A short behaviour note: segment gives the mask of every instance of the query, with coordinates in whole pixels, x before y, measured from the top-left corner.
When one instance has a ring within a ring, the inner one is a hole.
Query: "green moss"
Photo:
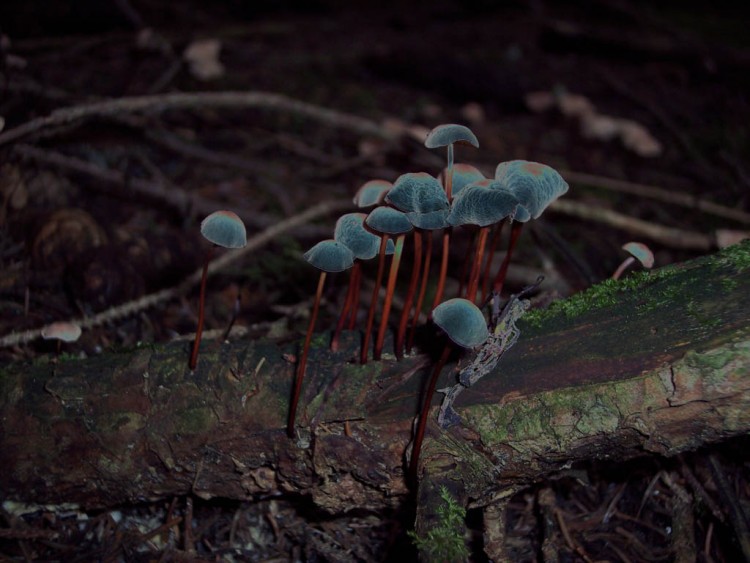
[[[440,490],[440,496],[443,502],[437,509],[438,520],[437,525],[428,531],[423,537],[410,530],[409,535],[417,548],[428,561],[464,561],[471,554],[466,546],[462,532],[466,513],[465,508],[458,504],[444,485]]]
[[[727,247],[718,254],[718,264],[732,267],[737,273],[741,273],[749,269],[750,269],[750,241],[745,241],[745,242]]]

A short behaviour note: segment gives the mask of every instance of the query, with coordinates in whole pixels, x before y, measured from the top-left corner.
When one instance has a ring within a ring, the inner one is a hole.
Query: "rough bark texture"
[[[0,489],[5,497],[31,502],[74,502],[90,508],[188,493],[244,499],[275,492],[309,493],[320,507],[335,513],[358,507],[376,509],[399,503],[409,491],[403,479],[407,445],[430,362],[426,355],[357,365],[358,335],[349,333],[336,354],[328,352],[326,334],[314,338],[301,404],[299,440],[288,440],[284,433],[293,374],[297,343],[282,345],[264,341],[204,344],[196,373],[187,369],[189,342],[150,347],[81,360],[40,361],[32,365],[9,365],[0,370],[0,463]],[[462,501],[484,506],[570,462],[591,458],[624,458],[649,452],[668,455],[750,431],[750,243],[746,243],[712,256],[594,288],[542,313],[528,314],[520,325],[522,336],[493,372],[460,396],[456,406],[464,424],[442,432],[432,420],[423,450],[422,471],[438,482],[455,481]],[[453,383],[456,372],[446,369],[441,384]],[[343,435],[343,420],[351,420],[352,438]]]

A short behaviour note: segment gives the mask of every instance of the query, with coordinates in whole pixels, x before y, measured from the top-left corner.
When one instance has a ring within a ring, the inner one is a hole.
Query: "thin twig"
[[[608,209],[590,206],[577,201],[558,199],[548,209],[572,216],[602,223],[612,227],[618,228],[639,236],[645,237],[669,247],[709,251],[715,244],[711,236],[701,233],[663,226],[625,215]]]
[[[363,135],[369,135],[389,139],[394,137],[377,123],[361,117],[341,112],[273,93],[254,91],[241,92],[237,91],[209,92],[175,93],[160,95],[125,97],[56,109],[47,116],[34,119],[0,134],[0,145],[19,140],[47,128],[70,124],[87,118],[113,116],[129,113],[139,112],[158,113],[173,109],[190,109],[202,107],[257,108],[291,113],[312,119],[334,127],[348,129]]]
[[[226,253],[211,262],[208,269],[209,275],[227,267],[247,254],[271,242],[284,233],[314,219],[351,206],[350,201],[333,200],[320,203],[297,215],[281,221],[248,239],[246,247]],[[155,292],[111,308],[91,317],[71,320],[82,328],[86,329],[126,317],[157,305],[186,293],[201,280],[202,268],[199,268],[178,285]],[[41,336],[41,327],[18,333],[12,333],[0,338],[0,348],[27,343]]]
[[[111,195],[104,185],[111,184],[128,189],[125,195],[136,194],[152,200],[156,200],[184,214],[189,209],[198,215],[207,215],[221,207],[215,200],[172,187],[168,188],[159,183],[138,178],[130,178],[121,172],[96,165],[85,160],[25,144],[14,146],[13,152],[24,158],[31,159],[38,163],[54,166],[69,171],[86,175],[101,182],[92,184],[90,188],[102,191]],[[233,210],[248,226],[258,228],[269,228],[278,222],[277,217],[264,214],[245,207],[233,206]],[[345,207],[351,207],[350,203]]]
[[[700,198],[695,195],[679,191],[669,190],[655,186],[648,185],[579,172],[567,170],[560,170],[561,175],[569,182],[587,185],[592,187],[636,195],[700,211],[704,213],[736,221],[745,224],[750,224],[750,214],[739,209],[731,208]]]

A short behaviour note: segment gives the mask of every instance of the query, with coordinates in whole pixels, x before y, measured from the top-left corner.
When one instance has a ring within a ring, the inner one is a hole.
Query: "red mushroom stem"
[[[421,314],[429,276],[429,272],[431,263],[432,245],[433,236],[431,231],[425,234],[426,240],[424,255],[424,262],[421,274],[422,279],[418,296],[415,306],[408,338],[407,343],[407,353],[411,351],[413,344],[416,328]]]
[[[425,432],[428,415],[435,390],[440,374],[448,359],[453,348],[454,347],[449,341],[445,346],[439,360],[435,366],[426,391],[423,405],[420,412],[417,428],[415,435],[409,466],[409,475],[412,482],[416,483],[418,464]]]
[[[473,303],[475,302],[477,293],[481,267],[489,231],[489,227],[481,227],[479,231],[477,244],[473,263],[469,279],[469,282],[466,294],[466,298]]]
[[[389,238],[387,234],[381,234],[381,243],[379,251],[379,259],[377,273],[371,301],[368,313],[367,321],[361,350],[360,361],[361,364],[366,364],[369,350],[369,345],[370,337],[374,323],[375,310],[377,305],[384,269],[387,242]]]
[[[407,292],[406,298],[400,319],[397,332],[395,350],[396,357],[400,359],[403,355],[407,326],[419,279],[422,260],[422,244],[423,232],[417,228],[414,235],[414,250],[412,271]]]
[[[289,413],[287,432],[289,438],[294,438],[296,413],[306,368],[308,353],[318,313],[324,285],[326,277],[326,272],[321,270],[314,303],[303,347],[296,374],[295,383]]]
[[[405,235],[402,234],[397,237],[395,245],[395,250],[392,256],[383,309],[376,342],[373,353],[373,360],[380,360],[392,304],[393,296],[395,289],[398,271],[403,250]]]
[[[190,370],[195,370],[197,363],[199,350],[203,329],[205,313],[205,298],[207,278],[208,266],[213,254],[214,249],[216,245],[211,245],[206,255],[203,268],[200,287],[199,308],[198,321],[195,338],[189,362],[189,366]]]
[[[511,229],[510,238],[507,252],[495,278],[493,286],[493,292],[499,296],[502,290],[511,258],[524,224],[519,222],[514,222]]]
[[[356,286],[356,276],[360,266],[360,262],[355,262],[350,273],[348,288],[344,304],[331,340],[330,349],[334,352],[338,351],[340,335],[345,325],[350,313],[354,300],[354,293]]]

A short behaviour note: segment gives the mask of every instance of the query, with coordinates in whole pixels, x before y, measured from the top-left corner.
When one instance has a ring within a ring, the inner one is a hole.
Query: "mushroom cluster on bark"
[[[476,136],[464,125],[446,124],[435,127],[424,140],[427,148],[447,148],[447,164],[436,177],[426,172],[404,173],[392,182],[380,179],[367,181],[357,191],[352,202],[363,212],[345,214],[337,221],[333,240],[319,243],[305,255],[306,260],[321,270],[314,306],[297,369],[289,417],[288,434],[294,436],[296,416],[311,338],[319,306],[326,272],[343,270],[353,266],[343,306],[331,342],[331,348],[336,351],[342,329],[355,329],[363,274],[362,262],[378,257],[373,289],[362,333],[359,363],[368,362],[372,340],[372,358],[377,361],[382,355],[407,236],[414,233],[410,256],[412,265],[394,338],[394,353],[397,359],[411,351],[420,315],[426,313],[434,331],[445,335],[443,350],[432,371],[419,416],[410,461],[410,474],[416,476],[424,432],[438,377],[454,350],[482,348],[488,339],[493,316],[488,320],[477,304],[488,302],[492,260],[500,242],[504,224],[511,226],[507,250],[492,283],[493,308],[497,310],[508,267],[524,223],[539,217],[550,204],[569,189],[559,173],[547,165],[523,160],[512,160],[498,164],[493,178],[488,178],[473,165],[454,162],[454,145],[479,146]],[[465,269],[457,298],[442,301],[450,258],[450,243],[454,236],[470,233],[472,238],[464,259]],[[435,278],[430,277],[433,231],[441,232],[440,267]],[[386,268],[386,257],[391,255],[378,330],[374,330]],[[433,302],[428,311],[421,310],[431,281],[434,292]],[[334,262],[322,261],[323,255]]]

